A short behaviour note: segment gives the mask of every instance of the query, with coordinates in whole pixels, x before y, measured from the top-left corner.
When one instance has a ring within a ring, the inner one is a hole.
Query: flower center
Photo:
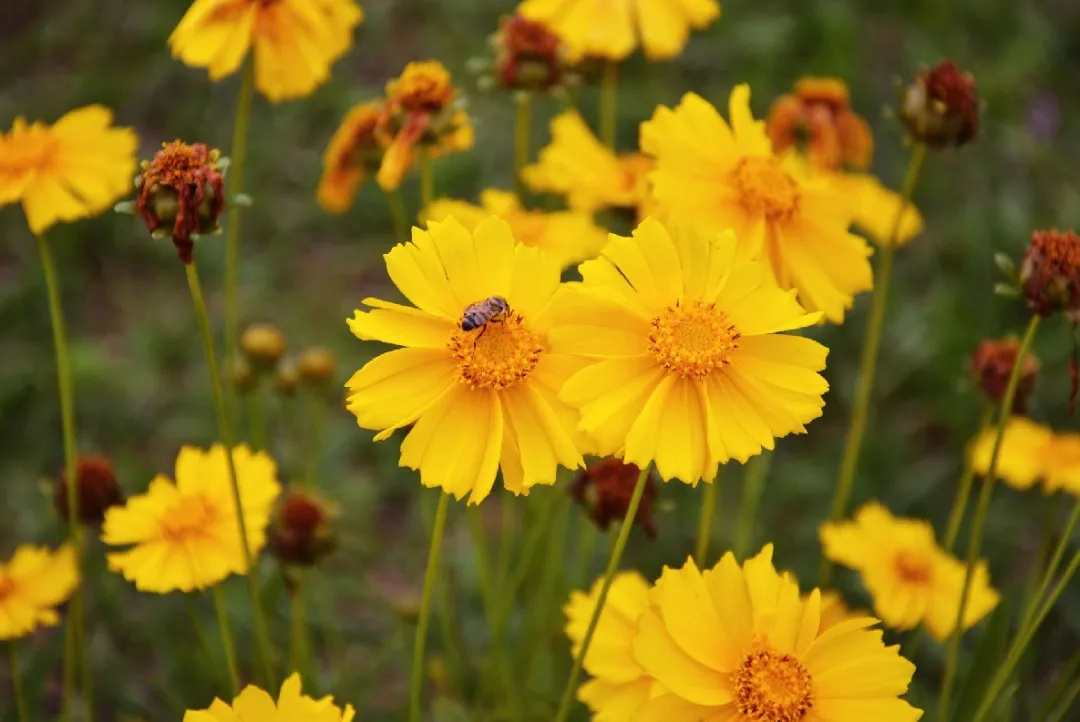
[[[217,515],[215,507],[202,495],[181,497],[168,511],[161,520],[162,533],[169,541],[182,541],[203,535],[209,526],[215,522]]]
[[[928,559],[909,550],[900,550],[893,559],[894,568],[898,576],[907,584],[921,586],[929,584],[932,576],[932,570]]]
[[[15,592],[16,586],[14,580],[5,574],[0,576],[0,601],[4,600]]]
[[[653,330],[649,336],[649,349],[664,368],[685,378],[693,377],[700,380],[728,363],[732,352],[736,349],[741,336],[724,313],[716,310],[715,304],[698,301],[689,301],[684,303],[677,302],[663,310],[652,322]]]
[[[470,331],[455,330],[447,346],[458,364],[460,380],[473,389],[505,389],[526,378],[535,367],[543,351],[540,337],[529,329],[521,316],[511,311],[504,319],[490,321]]]
[[[758,722],[799,722],[807,716],[814,702],[811,674],[793,655],[779,653],[765,645],[761,645],[745,657],[741,665],[733,674],[732,680],[735,692],[735,704],[744,718]]]
[[[799,187],[793,178],[781,168],[778,159],[770,157],[747,157],[740,161],[734,171],[735,182],[740,191],[743,206],[752,213],[764,214],[769,220],[782,220],[791,216],[797,208],[799,200]]]
[[[0,175],[28,173],[49,168],[54,158],[57,142],[44,125],[37,123],[28,126],[18,119],[14,129],[6,139],[0,133],[0,140],[3,144],[3,152],[0,158]]]
[[[409,63],[399,78],[388,86],[388,97],[408,111],[420,111],[437,112],[450,103],[454,95],[454,90],[449,72],[440,63],[433,61]]]

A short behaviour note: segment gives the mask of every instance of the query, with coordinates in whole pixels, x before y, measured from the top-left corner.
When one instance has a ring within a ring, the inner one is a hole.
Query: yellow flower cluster
[[[1012,487],[1021,490],[1028,490],[1041,481],[1047,494],[1062,490],[1080,497],[1080,432],[1056,432],[1023,416],[1013,416],[1008,421],[1005,428],[997,465],[997,475]],[[970,463],[977,473],[984,476],[988,473],[997,430],[987,430],[974,439],[969,449]]]
[[[316,700],[302,693],[300,676],[294,672],[282,685],[276,701],[265,691],[254,686],[248,686],[237,696],[231,705],[217,698],[208,709],[187,711],[182,722],[352,722],[356,712],[350,704],[343,709],[335,705],[331,696]]]

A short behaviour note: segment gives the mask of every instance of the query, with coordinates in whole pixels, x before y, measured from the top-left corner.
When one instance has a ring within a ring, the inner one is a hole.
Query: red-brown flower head
[[[390,105],[407,112],[420,112],[437,113],[451,103],[456,94],[449,71],[438,61],[418,61],[409,63],[399,77],[387,83],[387,97]]]
[[[332,551],[336,545],[331,522],[331,515],[325,503],[313,494],[300,490],[292,490],[284,501],[271,528],[268,545],[284,565],[312,566]]]
[[[495,71],[498,82],[506,89],[517,90],[545,91],[559,84],[563,70],[562,42],[559,36],[543,23],[516,14],[502,18],[498,32],[492,37],[492,44],[495,50]]]
[[[225,208],[224,180],[219,151],[201,143],[187,144],[178,140],[164,145],[151,161],[142,161],[142,174],[138,177],[136,208],[151,234],[172,223],[171,235],[181,261],[186,264],[192,262],[195,235],[219,231],[219,217]]]
[[[1001,340],[986,339],[979,343],[971,359],[973,373],[978,384],[989,400],[999,402],[1005,397],[1009,379],[1015,364],[1020,345],[1016,338],[1008,338]],[[1034,390],[1040,366],[1039,359],[1029,352],[1025,357],[1013,403],[1013,413],[1018,414],[1024,413],[1027,401]]]
[[[1075,322],[1080,321],[1080,237],[1073,231],[1060,231],[1056,230],[1034,231],[1029,246],[1020,264],[1020,281],[1022,292],[1029,306],[1038,314],[1045,317],[1061,312]]]
[[[96,456],[86,456],[76,460],[77,512],[78,520],[82,523],[92,525],[101,525],[107,508],[124,504],[124,497],[118,485],[113,466],[107,458]],[[56,512],[64,520],[70,520],[67,477],[66,472],[62,472],[53,489],[53,501]]]
[[[871,129],[865,120],[851,109],[847,85],[840,79],[807,77],[798,81],[793,92],[779,97],[771,106],[767,121],[767,130],[776,152],[781,153],[792,147],[801,147],[813,166],[827,170],[836,170],[845,166],[862,170],[870,165],[874,141]]]
[[[571,497],[580,504],[601,530],[606,530],[612,521],[622,522],[626,515],[640,471],[636,465],[627,464],[616,458],[610,457],[588,466],[576,476],[569,489]],[[657,486],[655,476],[650,473],[634,520],[650,538],[655,538],[657,532],[651,514],[651,506],[656,494]]]
[[[936,148],[964,145],[977,137],[979,130],[979,99],[973,76],[969,73],[961,72],[952,60],[946,59],[930,70],[921,72],[907,88],[903,98],[901,116],[908,131],[915,140]]]

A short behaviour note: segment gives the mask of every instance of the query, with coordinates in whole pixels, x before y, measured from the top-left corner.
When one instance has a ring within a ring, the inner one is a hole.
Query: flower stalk
[[[410,722],[420,722],[422,718],[422,696],[424,676],[424,659],[434,588],[437,579],[450,496],[442,491],[436,511],[425,575],[415,639],[411,673],[409,718]]]
[[[7,644],[9,651],[9,660],[10,672],[13,688],[15,704],[19,722],[31,722],[23,689],[21,670],[19,664],[17,651],[15,643],[12,641]]]
[[[406,243],[409,239],[409,232],[408,217],[405,205],[400,190],[396,189],[384,192],[391,218],[396,240],[401,243]]]
[[[952,553],[970,497],[971,489],[976,472],[971,459],[965,458],[963,471],[949,516],[945,536],[943,542],[943,549],[948,553]],[[980,418],[976,438],[981,437],[989,428],[993,420],[994,405],[987,404]]]
[[[721,488],[723,477],[722,472],[718,472],[716,476],[706,487],[700,511],[698,532],[694,558],[700,568],[705,565],[714,525],[714,518],[720,502]]]
[[[224,601],[219,585],[214,585],[212,593],[219,630],[224,652],[230,688],[230,697],[235,698],[239,693],[240,687],[236,656],[236,650]]]
[[[764,489],[764,485],[772,463],[772,454],[768,452],[763,452],[759,456],[752,458],[747,465],[743,482],[739,513],[733,550],[737,559],[744,559],[750,548],[760,502]]]
[[[226,368],[230,368],[237,354],[238,307],[237,294],[239,251],[241,236],[241,207],[232,207],[226,230],[225,289],[225,310]],[[234,123],[229,172],[229,194],[234,197],[243,192],[251,109],[254,91],[254,62],[251,58],[243,69]]]

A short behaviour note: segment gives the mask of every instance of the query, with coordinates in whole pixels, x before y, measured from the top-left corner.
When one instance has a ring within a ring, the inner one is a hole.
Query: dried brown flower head
[[[272,324],[266,323],[256,323],[248,326],[241,335],[239,347],[255,368],[264,369],[272,367],[281,359],[286,349],[286,338],[279,328]]]
[[[562,43],[560,37],[543,23],[516,14],[501,18],[498,32],[492,37],[492,44],[495,50],[495,76],[503,88],[514,90],[545,91],[560,83],[563,71]]]
[[[606,530],[612,521],[621,522],[626,516],[640,470],[636,465],[627,464],[616,458],[610,457],[599,462],[589,465],[576,476],[569,489],[571,497],[582,506],[601,530]],[[655,476],[650,473],[633,523],[639,524],[650,538],[655,538],[657,532],[651,514],[651,506],[656,495],[657,485]]]
[[[972,357],[972,370],[978,384],[989,400],[999,402],[1005,397],[1009,379],[1016,361],[1020,343],[1017,338],[1007,338],[1002,340],[987,339],[980,342]],[[1028,400],[1034,390],[1040,366],[1038,359],[1029,352],[1025,357],[1013,404],[1013,413],[1023,414]]]
[[[902,102],[901,117],[910,135],[916,140],[934,148],[964,145],[977,137],[979,130],[979,99],[973,75],[960,71],[952,60],[947,59],[929,70],[920,72],[906,90]]]
[[[861,170],[868,167],[872,158],[874,141],[872,132],[865,119],[851,110],[847,86],[843,81],[835,78],[806,77],[797,81],[793,92],[780,96],[771,106],[767,121],[767,130],[776,152],[781,153],[792,147],[802,147],[811,164],[826,170],[836,170],[845,166]]]
[[[325,503],[315,495],[302,490],[292,490],[284,501],[271,527],[268,544],[280,561],[286,565],[312,566],[332,551],[336,545],[331,522],[331,516]]]
[[[77,494],[77,515],[81,523],[92,525],[101,525],[107,509],[124,503],[124,496],[119,487],[112,464],[107,458],[99,456],[88,456],[77,459],[76,466]],[[56,512],[64,521],[69,519],[69,507],[67,475],[62,471],[53,489],[53,501]]]
[[[1020,283],[1023,294],[1028,304],[1035,312],[1044,317],[1062,312],[1073,321],[1080,321],[1080,238],[1074,231],[1059,231],[1055,229],[1033,232],[1029,246],[1020,264]]]

